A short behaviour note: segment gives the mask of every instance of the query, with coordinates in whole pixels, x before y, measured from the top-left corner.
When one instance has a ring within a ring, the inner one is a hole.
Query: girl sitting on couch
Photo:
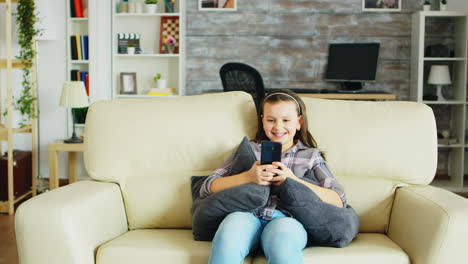
[[[222,167],[214,171],[204,182],[201,193],[202,198],[229,188],[250,183],[279,186],[288,178],[298,181],[306,186],[325,202],[341,208],[347,204],[343,188],[337,181],[328,168],[323,157],[318,149],[315,141],[308,129],[305,105],[298,95],[288,90],[279,90],[266,95],[261,105],[258,120],[259,124],[255,140],[249,143],[256,156],[257,160],[248,171],[235,175],[230,175],[231,157],[226,161]],[[303,256],[302,251],[307,243],[307,233],[302,224],[290,216],[288,212],[277,205],[278,198],[272,193],[269,198],[267,205],[252,212],[235,212],[228,215],[221,223],[214,237],[210,257],[210,263],[242,263],[248,254],[255,251],[260,245],[269,263],[303,263]],[[259,161],[260,155],[260,143],[267,140],[282,143],[282,153],[281,162],[274,162],[273,164],[261,165]],[[302,179],[311,169],[321,186],[312,184]]]

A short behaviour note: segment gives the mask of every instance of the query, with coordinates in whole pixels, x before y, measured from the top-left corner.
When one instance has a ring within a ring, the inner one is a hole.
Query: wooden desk
[[[302,97],[318,98],[325,99],[337,99],[360,100],[395,100],[397,95],[393,94],[375,94],[369,93],[371,94],[363,94],[355,93],[357,94],[347,93],[295,93]],[[204,92],[200,94],[208,94],[219,93],[217,92]],[[221,93],[222,91],[218,92]]]
[[[49,159],[49,169],[50,173],[49,178],[49,189],[51,190],[59,187],[58,164],[58,152],[68,152],[68,158],[69,166],[68,171],[69,183],[76,182],[77,178],[76,174],[77,162],[77,152],[84,152],[84,143],[74,143],[76,144],[69,143],[65,143],[62,141],[58,141],[54,143],[48,145]]]
[[[361,94],[355,93],[357,94],[337,93],[298,93],[299,96],[304,97],[316,98],[329,99],[339,99],[360,100],[392,100],[396,99],[396,98],[395,94]]]

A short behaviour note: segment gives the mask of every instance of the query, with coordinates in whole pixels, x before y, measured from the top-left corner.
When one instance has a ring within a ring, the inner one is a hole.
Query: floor
[[[0,214],[0,264],[19,264],[15,237],[14,226],[14,215]]]

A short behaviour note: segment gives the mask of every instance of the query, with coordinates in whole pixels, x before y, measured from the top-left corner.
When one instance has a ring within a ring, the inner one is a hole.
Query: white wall
[[[44,37],[50,40],[38,40],[38,47],[37,65],[38,79],[38,98],[40,115],[38,127],[39,157],[39,173],[40,177],[48,177],[49,173],[48,166],[48,156],[47,145],[59,139],[67,138],[67,113],[66,109],[59,106],[59,100],[63,83],[66,77],[66,26],[66,2],[62,0],[47,0],[47,6],[38,3],[38,7],[39,16],[45,21],[44,26]],[[65,175],[66,171],[66,162],[65,155],[60,155],[60,175]],[[41,0],[37,3],[45,1]]]

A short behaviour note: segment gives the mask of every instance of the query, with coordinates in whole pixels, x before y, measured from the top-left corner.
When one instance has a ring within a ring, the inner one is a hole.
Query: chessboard
[[[159,52],[162,54],[167,54],[171,52],[166,48],[167,47],[163,44],[167,43],[169,36],[172,36],[176,41],[174,45],[174,53],[177,54],[179,53],[179,32],[180,28],[179,23],[179,17],[175,16],[164,16],[166,17],[162,17],[161,21],[160,40],[160,48]]]

